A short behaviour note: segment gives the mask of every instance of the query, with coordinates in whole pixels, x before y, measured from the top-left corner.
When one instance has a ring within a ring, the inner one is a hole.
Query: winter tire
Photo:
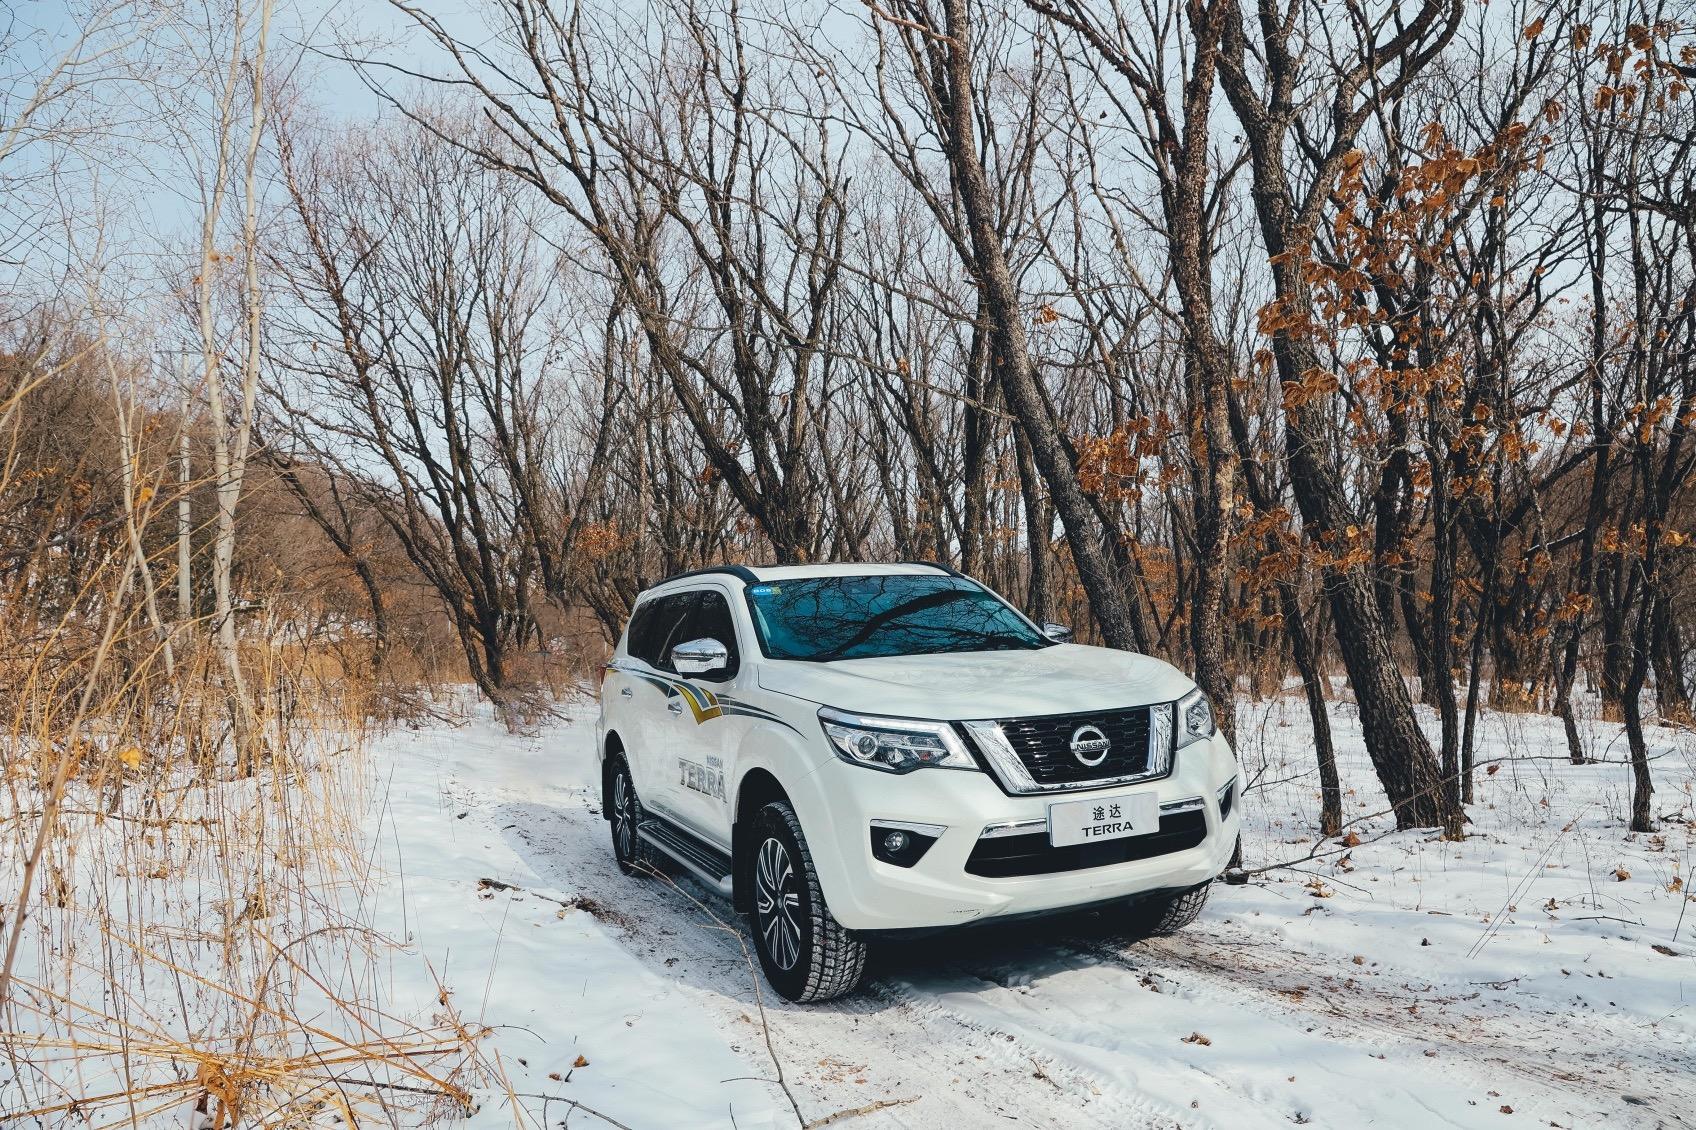
[[[1133,904],[1130,910],[1130,927],[1135,936],[1146,937],[1169,935],[1185,928],[1197,919],[1206,903],[1210,885],[1205,883],[1184,891],[1156,896]]]
[[[651,867],[649,853],[637,833],[643,818],[643,811],[627,764],[621,757],[613,762],[607,802],[615,859],[621,871],[627,874],[647,873]]]
[[[749,921],[760,962],[770,984],[783,998],[802,1003],[828,1000],[855,990],[863,974],[867,946],[835,920],[825,902],[807,843],[792,807],[784,802],[766,804],[755,818],[752,835],[752,895]]]

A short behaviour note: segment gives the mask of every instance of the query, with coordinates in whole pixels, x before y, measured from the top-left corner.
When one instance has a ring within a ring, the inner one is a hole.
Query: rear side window
[[[655,629],[660,601],[650,600],[638,606],[632,616],[626,634],[626,651],[632,657],[646,660],[651,649],[651,637]]]

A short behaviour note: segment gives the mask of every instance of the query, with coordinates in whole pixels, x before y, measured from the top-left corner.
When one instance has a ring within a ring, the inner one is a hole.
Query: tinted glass
[[[650,657],[656,647],[652,637],[657,627],[657,615],[661,601],[651,600],[638,605],[631,618],[626,635],[626,650],[629,656],[651,662]]]
[[[671,642],[671,646],[697,639],[707,638],[716,639],[728,649],[729,661],[725,670],[716,676],[727,678],[735,674],[738,666],[738,650],[734,625],[726,596],[715,590],[702,590],[687,625]]]
[[[822,577],[750,585],[746,591],[763,650],[772,658],[820,661],[902,655],[1005,650],[1033,650],[1051,643],[997,597],[970,580],[948,576],[889,575]]]
[[[696,593],[684,593],[660,597],[644,605],[633,620],[627,650],[632,657],[638,658],[657,668],[670,670],[669,649],[673,644],[682,640],[677,630],[696,603]]]

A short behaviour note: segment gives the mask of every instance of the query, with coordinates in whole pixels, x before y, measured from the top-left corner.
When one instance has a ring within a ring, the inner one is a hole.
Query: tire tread
[[[1211,884],[1205,883],[1176,894],[1154,898],[1137,905],[1133,911],[1137,918],[1137,932],[1144,936],[1161,936],[1173,934],[1193,923],[1200,915],[1207,901]]]
[[[825,901],[809,847],[793,808],[785,802],[771,802],[761,812],[761,824],[779,823],[789,832],[799,850],[798,869],[807,887],[809,914],[806,977],[799,992],[791,998],[799,1003],[827,1001],[853,991],[863,976],[867,953],[867,945],[835,920]],[[754,933],[758,938],[757,921]]]

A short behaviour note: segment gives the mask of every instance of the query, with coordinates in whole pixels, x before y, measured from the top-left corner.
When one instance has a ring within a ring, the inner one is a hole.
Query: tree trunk
[[[1001,384],[1008,403],[1029,442],[1033,458],[1064,529],[1079,577],[1107,647],[1134,649],[1136,638],[1122,580],[1115,573],[1058,425],[1041,390],[1025,332],[1025,316],[996,224],[996,199],[983,168],[976,139],[978,113],[971,69],[972,29],[966,0],[945,0],[945,40],[924,37],[927,51],[939,54],[943,80],[938,99],[946,151],[967,220],[976,281],[992,325],[991,339]]]
[[[1651,631],[1651,660],[1653,665],[1657,706],[1661,719],[1666,722],[1682,723],[1690,720],[1690,702],[1682,667],[1682,648],[1679,629],[1666,597],[1658,594],[1654,601]]]
[[[1342,794],[1324,693],[1324,680],[1300,604],[1299,593],[1290,581],[1279,581],[1278,588],[1286,634],[1291,644],[1292,654],[1303,682],[1303,689],[1312,724],[1314,748],[1321,786],[1321,835],[1340,836],[1342,829]]]
[[[1041,480],[1036,470],[1028,441],[1022,428],[1015,426],[1014,436],[1021,497],[1024,508],[1029,567],[1028,571],[1026,608],[1029,616],[1039,624],[1054,619],[1051,542],[1052,516],[1042,494]]]

